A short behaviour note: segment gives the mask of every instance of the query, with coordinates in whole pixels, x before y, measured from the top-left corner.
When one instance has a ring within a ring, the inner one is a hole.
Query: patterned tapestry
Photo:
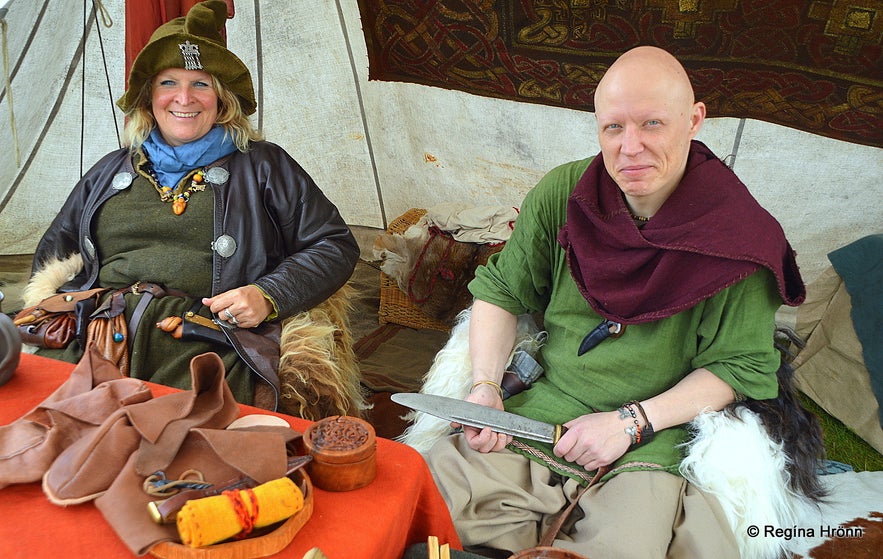
[[[602,73],[619,54],[634,46],[652,44],[668,50],[684,63],[699,99],[707,104],[709,117],[742,117],[762,120],[849,142],[883,147],[883,0],[359,0],[369,57],[369,79],[418,83],[487,96],[593,111],[593,92]]]

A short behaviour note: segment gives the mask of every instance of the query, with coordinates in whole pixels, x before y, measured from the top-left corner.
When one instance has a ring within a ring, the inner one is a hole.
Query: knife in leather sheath
[[[478,428],[490,427],[493,431],[527,439],[556,444],[566,430],[564,426],[542,422],[511,413],[458,399],[419,393],[396,393],[391,396],[391,400],[402,405],[455,423]]]

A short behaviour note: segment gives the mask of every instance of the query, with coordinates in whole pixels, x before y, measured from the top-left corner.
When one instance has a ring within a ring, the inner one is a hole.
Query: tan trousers
[[[559,533],[554,546],[570,549],[591,559],[702,559],[738,559],[739,553],[736,540],[717,499],[695,488],[680,477],[661,471],[624,472],[587,490],[578,505],[585,516],[575,523],[567,534]],[[514,552],[536,546],[552,516],[559,512],[580,489],[576,481],[567,478],[561,486],[559,477],[543,465],[510,451],[482,454],[471,449],[460,434],[441,439],[427,454],[427,461],[449,509],[464,546],[482,546]]]

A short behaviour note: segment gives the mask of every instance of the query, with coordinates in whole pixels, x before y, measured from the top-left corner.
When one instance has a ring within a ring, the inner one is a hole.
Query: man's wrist
[[[497,393],[501,400],[503,399],[503,390],[500,384],[492,380],[485,379],[474,382],[470,390],[470,394],[480,387],[488,387],[492,389]]]
[[[624,421],[630,421],[632,424],[624,428],[624,432],[629,436],[631,442],[630,446],[634,447],[650,442],[655,435],[655,431],[642,406],[636,399],[625,403],[618,409],[620,419]]]

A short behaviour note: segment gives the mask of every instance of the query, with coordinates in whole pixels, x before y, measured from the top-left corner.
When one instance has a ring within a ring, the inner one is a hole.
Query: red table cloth
[[[377,438],[377,472],[375,480],[368,486],[348,492],[331,492],[315,489],[313,514],[289,545],[275,557],[300,559],[310,550],[317,547],[330,559],[398,559],[409,545],[426,541],[431,534],[456,549],[462,549],[445,504],[421,455],[410,447],[390,440]],[[133,556],[92,503],[61,508],[50,503],[38,483],[8,486],[0,491],[0,555],[6,559],[124,557]],[[9,424],[33,409],[65,381],[74,365],[24,353],[13,379],[0,388],[0,425]],[[306,420],[274,413],[287,420],[293,429],[302,432],[311,424]],[[154,397],[173,392],[173,388],[150,384]],[[242,405],[242,415],[268,412]]]

